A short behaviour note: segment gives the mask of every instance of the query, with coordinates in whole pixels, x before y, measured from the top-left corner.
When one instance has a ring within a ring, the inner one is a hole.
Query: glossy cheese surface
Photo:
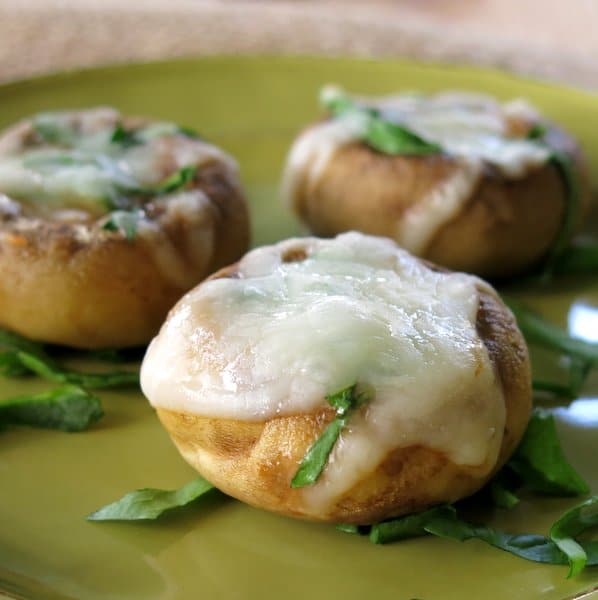
[[[123,121],[122,115],[111,108],[97,108],[84,111],[40,113],[5,135],[0,144],[0,193],[24,204],[30,216],[62,218],[61,209],[72,209],[86,212],[92,216],[99,216],[120,208],[130,208],[130,196],[147,195],[147,191],[173,173],[187,166],[199,166],[212,159],[226,162],[235,170],[234,162],[216,147],[187,135],[173,123],[155,123],[138,125],[133,134],[122,129],[124,140],[115,139],[115,133]]]
[[[307,492],[317,502],[326,502],[379,463],[393,448],[421,444],[447,454],[455,463],[492,469],[499,451],[505,419],[504,400],[489,355],[476,329],[480,280],[464,274],[436,273],[388,240],[349,232],[329,241],[312,238],[290,240],[249,252],[239,264],[237,277],[208,280],[187,294],[177,305],[147,351],[140,376],[143,390],[153,406],[205,416],[261,422],[279,416],[314,412],[326,405],[325,396],[357,381],[373,391],[366,411],[352,418],[335,450],[320,482]]]

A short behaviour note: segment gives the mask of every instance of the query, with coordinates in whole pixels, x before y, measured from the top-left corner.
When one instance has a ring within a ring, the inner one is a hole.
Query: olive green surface
[[[598,569],[588,569],[580,578],[566,580],[566,568],[530,563],[475,541],[460,543],[432,538],[421,538],[388,546],[373,546],[366,539],[339,533],[333,527],[290,520],[213,496],[159,522],[129,524],[85,522],[85,515],[131,490],[142,487],[178,488],[195,475],[178,455],[140,392],[101,392],[107,415],[92,431],[77,434],[21,429],[0,432],[0,591],[23,598],[138,599],[344,599],[443,600],[483,598],[487,600],[571,598],[598,585]],[[0,127],[35,111],[111,104],[126,112],[172,120],[191,126],[238,157],[251,204],[255,244],[276,241],[301,230],[277,199],[277,188],[285,153],[296,131],[319,114],[315,98],[320,85],[334,81],[353,91],[379,93],[407,89],[431,90],[457,88],[490,92],[502,98],[525,96],[581,139],[592,165],[594,185],[598,180],[598,96],[526,81],[493,71],[395,61],[292,58],[213,58],[110,68],[52,76],[0,88]],[[595,373],[585,389],[586,399],[556,410],[566,452],[598,494],[598,377]],[[597,338],[598,285],[588,277],[565,281],[548,289],[516,292],[552,320],[566,327],[570,308],[576,302],[595,309],[582,327],[583,334]],[[511,532],[546,532],[557,515],[576,501],[564,499],[525,499],[516,509],[491,513],[491,522]],[[0,380],[0,398],[49,386],[41,381]],[[534,357],[538,371],[558,372],[558,362],[539,352]]]

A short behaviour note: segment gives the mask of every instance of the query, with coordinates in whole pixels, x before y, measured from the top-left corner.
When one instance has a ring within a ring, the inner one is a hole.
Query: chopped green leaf
[[[44,428],[57,429],[70,432],[81,431],[99,419],[103,414],[99,399],[78,386],[72,385],[67,385],[48,392],[12,398],[0,401],[0,424],[4,425],[13,424]]]
[[[0,353],[0,373],[6,377],[21,377],[30,374],[30,370],[24,366],[16,352],[7,351]]]
[[[313,485],[318,479],[326,465],[329,456],[346,422],[345,416],[337,415],[313,445],[309,448],[302,461],[299,468],[291,482],[291,488],[298,488]]]
[[[547,136],[549,129],[546,124],[535,123],[528,133],[528,139],[533,140],[550,151],[549,161],[553,164],[560,174],[565,189],[566,203],[564,216],[557,236],[550,249],[545,261],[541,278],[544,282],[549,279],[553,273],[561,268],[557,266],[563,255],[567,252],[567,248],[579,218],[580,208],[580,193],[579,182],[575,170],[575,166],[572,160],[566,153],[550,144],[550,140]]]
[[[308,450],[291,482],[291,488],[298,488],[312,485],[317,481],[326,465],[330,454],[342,430],[346,424],[353,410],[368,400],[364,393],[358,394],[355,384],[325,397],[329,404],[336,409],[336,416],[329,424],[321,435]]]
[[[490,492],[494,505],[500,508],[506,509],[510,509],[518,505],[520,501],[518,497],[510,490],[498,479],[494,479],[490,484]]]
[[[134,146],[144,143],[137,138],[136,131],[126,130],[120,122],[115,128],[110,138],[110,143],[117,144],[124,148],[128,148]]]
[[[101,508],[89,515],[87,519],[91,521],[120,521],[143,520],[154,520],[170,510],[188,505],[214,488],[215,487],[202,477],[198,477],[178,490],[163,490],[151,488],[145,488],[131,492],[114,502]]]
[[[43,345],[28,339],[14,332],[4,329],[0,329],[0,351],[23,351],[38,356],[45,356],[46,354]]]
[[[144,220],[145,214],[142,210],[125,211],[123,210],[118,210],[110,213],[107,220],[101,228],[108,231],[115,231],[119,232],[128,240],[132,240],[136,237],[140,221]]]
[[[548,130],[546,125],[542,123],[535,123],[530,129],[527,134],[527,138],[531,140],[535,140],[544,138]]]
[[[378,110],[363,106],[355,102],[345,93],[341,90],[330,88],[325,88],[321,95],[322,104],[337,118],[350,120],[360,139],[364,142],[380,152],[392,155],[424,155],[441,153],[442,149],[439,145],[427,141],[403,125],[386,120]]]
[[[561,176],[565,188],[566,200],[565,212],[561,226],[556,238],[552,245],[546,260],[544,271],[544,278],[549,277],[553,273],[555,263],[561,255],[566,249],[572,236],[580,215],[580,194],[579,183],[572,160],[564,153],[556,150],[552,150],[550,161],[557,169]]]
[[[372,525],[370,533],[370,541],[376,544],[384,544],[405,539],[427,535],[425,525],[435,518],[447,514],[453,514],[454,508],[448,505],[441,505],[428,510]]]
[[[535,562],[560,565],[567,564],[567,557],[552,540],[542,535],[528,534],[510,534],[485,526],[476,526],[459,519],[453,509],[452,514],[446,513],[435,516],[424,526],[425,530],[434,535],[460,541],[466,541],[470,539],[479,539],[495,547],[525,559]],[[588,555],[587,565],[598,565],[598,542],[583,542],[582,546]]]
[[[586,529],[598,526],[598,496],[594,496],[566,512],[552,527],[550,531],[550,537],[552,540],[568,558],[570,569],[568,575],[570,577],[577,575],[584,569],[588,561],[588,557],[584,548],[574,538]]]
[[[423,512],[406,516],[372,526],[370,536],[372,542],[382,544],[430,534],[440,537],[461,541],[477,539],[502,550],[531,561],[548,564],[567,565],[568,557],[553,540],[541,535],[531,534],[511,534],[486,526],[477,526],[460,519],[454,507],[450,505],[442,505]],[[579,516],[572,517],[565,528],[559,531],[566,536],[575,530],[574,536],[585,528],[596,524],[595,504],[587,502],[576,508],[585,507],[586,512],[583,518],[583,527],[579,525],[580,520]],[[581,541],[580,545],[587,557],[586,565],[591,566],[598,565],[598,542],[590,541]],[[573,513],[578,515],[574,508]]]
[[[122,371],[118,371],[99,373],[86,373],[63,368],[58,365],[53,361],[41,358],[25,352],[18,352],[19,359],[24,366],[34,373],[49,380],[61,383],[70,383],[93,389],[135,385],[139,385],[139,376],[137,372]]]
[[[185,166],[174,173],[151,190],[153,193],[160,194],[167,194],[182,188],[193,180],[198,170],[198,166]]]
[[[25,369],[49,380],[60,383],[69,383],[93,389],[131,385],[138,385],[139,377],[138,372],[120,371],[97,373],[87,373],[65,368],[56,363],[47,353],[42,345],[27,339],[13,332],[0,329],[0,372],[6,376],[21,376],[25,374]]]
[[[589,489],[586,483],[568,462],[561,448],[553,416],[550,412],[540,409],[535,409],[522,440],[515,452],[507,464],[522,480],[525,485],[534,491],[546,494],[573,496],[587,493]]]
[[[598,343],[589,342],[569,336],[565,331],[549,323],[534,312],[516,301],[503,297],[503,299],[514,314],[521,330],[528,343],[540,345],[547,348],[582,360],[594,366],[598,364]]]

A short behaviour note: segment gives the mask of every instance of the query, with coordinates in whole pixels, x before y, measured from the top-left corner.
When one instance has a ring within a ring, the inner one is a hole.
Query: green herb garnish
[[[151,488],[144,488],[127,494],[117,501],[103,507],[88,516],[86,520],[95,521],[120,521],[143,520],[155,520],[163,514],[173,509],[185,506],[214,489],[214,486],[202,477],[198,477],[178,490],[163,490]]]
[[[329,424],[321,435],[308,450],[291,482],[291,488],[299,488],[314,484],[321,474],[327,463],[330,454],[342,430],[348,421],[353,411],[370,399],[365,393],[356,393],[357,383],[325,397],[328,402],[336,411],[336,416]]]
[[[556,429],[554,417],[549,411],[537,408],[533,412],[527,428],[522,440],[511,458],[507,463],[507,467],[516,473],[527,487],[536,492],[552,495],[567,496],[575,496],[589,492],[589,487],[567,460],[562,450]]]
[[[93,389],[133,385],[139,385],[139,376],[137,372],[117,371],[98,373],[89,373],[63,367],[48,355],[43,345],[30,341],[15,333],[0,329],[0,372],[6,376],[20,376],[30,373],[34,373],[53,382],[74,384]]]
[[[565,212],[561,226],[556,238],[552,244],[550,250],[546,259],[543,276],[545,279],[553,273],[555,262],[565,251],[573,234],[576,225],[579,219],[580,209],[580,192],[578,179],[576,175],[572,161],[565,153],[554,150],[551,150],[550,162],[556,167],[560,174],[565,188],[566,200]]]
[[[566,201],[565,212],[560,229],[546,257],[541,278],[545,281],[556,271],[562,271],[563,266],[559,264],[561,256],[565,254],[576,224],[579,218],[580,206],[580,192],[578,179],[575,172],[574,164],[567,154],[553,147],[546,135],[549,130],[547,125],[542,123],[535,123],[528,132],[527,138],[546,148],[549,152],[549,162],[553,164],[560,174],[565,189]]]
[[[192,182],[198,171],[198,166],[185,166],[168,177],[154,188],[147,191],[159,195],[168,194],[179,189]]]
[[[554,541],[542,535],[530,534],[510,534],[490,527],[474,525],[459,518],[456,509],[450,505],[444,505],[416,514],[410,515],[371,526],[370,540],[378,545],[429,534],[459,541],[478,539],[490,545],[530,561],[548,564],[565,565],[568,561],[567,556]],[[598,542],[588,541],[579,543],[587,558],[586,564],[590,566],[598,565]]]
[[[138,138],[135,131],[125,129],[121,123],[118,123],[115,128],[110,138],[110,142],[113,144],[117,144],[123,148],[129,148],[134,146],[143,144],[143,141]]]
[[[434,519],[446,515],[452,515],[454,512],[454,507],[447,505],[441,505],[422,512],[413,514],[372,525],[369,536],[371,542],[378,544],[382,544],[427,535],[425,526]]]
[[[538,314],[514,300],[503,297],[503,299],[516,317],[519,327],[528,343],[540,345],[544,347],[578,359],[593,366],[598,365],[598,344],[572,337],[560,328],[549,323],[542,318]]]
[[[516,494],[506,486],[496,477],[489,485],[492,500],[495,506],[505,509],[510,509],[519,504],[520,500]]]
[[[29,395],[21,396],[0,401],[0,425],[25,425],[42,428],[56,429],[71,432],[82,431],[102,417],[103,413],[99,399],[77,385],[66,385],[51,391]]]
[[[598,496],[595,496],[569,510],[553,525],[550,531],[550,538],[568,558],[569,566],[570,567],[568,575],[569,578],[580,573],[588,563],[588,556],[583,546],[573,538],[587,529],[598,526]]]
[[[530,534],[511,534],[486,526],[477,526],[459,519],[455,509],[453,508],[439,515],[434,515],[423,527],[426,532],[437,536],[460,541],[466,541],[470,539],[479,539],[495,547],[520,557],[534,562],[559,565],[567,564],[567,557],[552,540],[542,535]],[[587,565],[598,565],[598,542],[582,542],[588,557]]]
[[[406,127],[385,119],[378,110],[372,108],[359,105],[348,95],[341,90],[334,88],[325,88],[321,95],[321,102],[332,114],[336,118],[348,120],[354,128],[359,139],[380,152],[393,155],[423,155],[436,154],[442,151],[441,147],[437,144],[429,142]]]
[[[136,237],[140,221],[144,219],[145,215],[144,211],[140,210],[133,210],[129,211],[119,210],[110,213],[108,219],[101,228],[108,231],[115,231],[119,232],[128,240],[132,240]]]

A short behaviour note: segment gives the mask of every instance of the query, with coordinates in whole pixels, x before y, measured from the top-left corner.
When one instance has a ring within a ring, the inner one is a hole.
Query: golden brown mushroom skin
[[[467,272],[490,278],[505,278],[529,271],[547,255],[561,228],[567,201],[567,194],[560,172],[551,162],[518,179],[508,179],[490,166],[486,167],[480,182],[457,216],[439,228],[420,256],[454,270]],[[310,181],[304,173],[293,203],[294,209],[314,234],[327,237],[349,230],[395,238],[398,224],[406,210],[418,203],[439,184],[452,176],[459,167],[455,159],[444,155],[414,156],[389,155],[378,152],[363,143],[355,142],[338,149],[330,159],[320,176]],[[580,221],[590,205],[590,191],[580,151],[572,138],[553,126],[547,134],[552,144],[571,158],[580,184]],[[533,124],[511,123],[512,133],[528,130]]]
[[[455,501],[480,489],[509,457],[520,440],[526,428],[531,408],[531,376],[527,347],[512,315],[495,293],[480,285],[480,303],[477,315],[477,329],[487,348],[504,393],[506,420],[500,454],[496,465],[473,467],[457,465],[442,453],[422,446],[399,447],[390,452],[382,463],[354,487],[345,492],[324,514],[305,503],[302,489],[291,489],[290,483],[308,449],[334,417],[334,411],[322,400],[322,409],[314,413],[273,418],[263,422],[249,422],[230,419],[210,418],[158,408],[158,416],[185,460],[222,491],[248,504],[288,516],[317,521],[367,524],[422,510],[436,504]],[[217,273],[213,277],[235,277],[237,273],[235,264]],[[289,260],[303,260],[300,253]]]
[[[102,230],[102,219],[91,218],[82,224],[20,215],[0,215],[0,325],[34,340],[88,349],[144,345],[156,334],[169,309],[185,292],[214,271],[238,259],[247,249],[249,241],[249,218],[245,199],[237,177],[224,162],[213,160],[201,166],[188,188],[201,190],[210,201],[201,214],[186,216],[169,208],[168,197],[151,199],[144,207],[148,219],[157,226],[158,235],[151,239],[140,236],[128,241],[121,233]],[[175,282],[164,267],[160,267],[155,258],[161,244],[170,246],[192,276],[185,284]],[[0,147],[25,141],[34,134],[30,123],[23,123],[4,134]],[[125,119],[126,127],[145,124],[145,119]],[[164,165],[166,176],[171,165]],[[190,248],[189,239],[197,242]]]

